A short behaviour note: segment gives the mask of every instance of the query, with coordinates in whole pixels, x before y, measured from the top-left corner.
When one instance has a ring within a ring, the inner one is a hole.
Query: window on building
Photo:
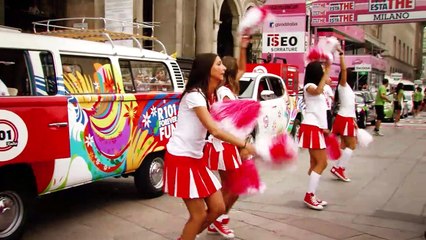
[[[151,22],[155,21],[153,19],[153,0],[144,0],[143,3],[143,22]],[[144,40],[143,43],[144,48],[152,50],[153,48],[153,41],[151,40]],[[148,28],[144,28],[143,31],[143,35],[146,36],[151,36],[154,34],[153,33],[152,29]]]
[[[61,55],[61,57],[65,89],[67,94],[83,94],[116,93],[118,92],[111,66],[110,59],[101,57],[88,57],[65,55]]]
[[[401,49],[402,51],[401,46],[401,40],[398,40],[398,53],[397,58],[400,59],[401,59]]]
[[[397,56],[396,41],[396,36],[394,36],[393,41],[393,56],[396,57]]]
[[[405,52],[406,46],[405,48],[405,43],[403,43],[402,52],[402,61],[406,61],[405,57],[406,55],[406,50]]]

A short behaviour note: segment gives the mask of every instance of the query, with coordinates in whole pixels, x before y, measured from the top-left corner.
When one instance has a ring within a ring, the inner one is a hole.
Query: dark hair
[[[207,101],[207,96],[208,86],[210,78],[210,71],[218,55],[211,53],[204,53],[196,55],[196,56],[193,62],[190,74],[186,85],[181,97],[183,97],[187,93],[195,90],[200,89]]]
[[[235,81],[237,76],[238,70],[238,68],[237,59],[233,57],[229,56],[222,57],[222,61],[226,69],[224,76],[224,85],[226,85],[230,88],[233,93],[238,95],[239,93],[239,83]]]
[[[404,85],[403,83],[398,83],[398,84],[395,89],[395,93],[398,94],[401,89],[403,89]]]
[[[420,92],[422,91],[422,88],[421,87],[417,87],[416,90]]]
[[[389,83],[389,80],[386,78],[385,77],[382,81],[382,85],[383,83],[384,85]]]
[[[316,85],[319,85],[320,81],[323,76],[324,72],[321,63],[318,61],[312,61],[314,62],[310,62],[306,67],[305,73],[304,86],[309,83],[312,83]]]

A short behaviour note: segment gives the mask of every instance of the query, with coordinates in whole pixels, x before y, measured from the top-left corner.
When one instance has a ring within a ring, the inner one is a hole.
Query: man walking
[[[376,119],[374,134],[377,136],[384,136],[380,131],[381,123],[384,119],[384,105],[385,101],[390,102],[386,95],[386,90],[388,86],[389,82],[385,77],[382,81],[382,85],[378,88],[378,92],[377,92],[375,101]]]

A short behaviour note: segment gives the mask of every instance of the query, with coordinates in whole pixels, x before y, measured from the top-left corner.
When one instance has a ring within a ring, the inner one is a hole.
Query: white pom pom
[[[365,130],[363,129],[358,128],[357,132],[357,136],[358,144],[361,148],[366,148],[373,140],[373,136]]]
[[[272,157],[271,157],[269,149],[270,147],[270,138],[258,136],[255,142],[255,148],[257,153],[262,160],[267,161],[272,161]]]

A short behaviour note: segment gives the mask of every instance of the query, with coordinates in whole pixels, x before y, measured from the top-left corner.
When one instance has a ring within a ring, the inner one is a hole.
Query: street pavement
[[[394,127],[393,123],[383,123],[384,137],[374,137],[374,141],[368,148],[356,150],[346,170],[352,181],[348,183],[336,180],[329,171],[333,163],[331,160],[322,176],[317,193],[321,199],[328,201],[329,205],[322,211],[311,210],[304,206],[303,199],[308,183],[307,173],[309,161],[308,151],[300,150],[297,168],[287,169],[272,167],[258,161],[258,166],[261,176],[267,187],[263,194],[242,197],[230,213],[231,218],[230,227],[235,231],[236,239],[257,240],[299,239],[322,240],[332,239],[347,240],[372,240],[381,239],[404,240],[422,240],[426,226],[426,112],[417,118],[410,117],[401,121],[401,127]],[[181,200],[166,195],[155,199],[137,199],[132,178],[106,180],[45,196],[38,201],[35,211],[27,227],[23,240],[55,239],[68,240],[139,240],[155,240],[176,239],[188,217],[186,209]],[[223,239],[219,236],[202,233],[198,239]],[[371,125],[366,131],[372,131]]]

